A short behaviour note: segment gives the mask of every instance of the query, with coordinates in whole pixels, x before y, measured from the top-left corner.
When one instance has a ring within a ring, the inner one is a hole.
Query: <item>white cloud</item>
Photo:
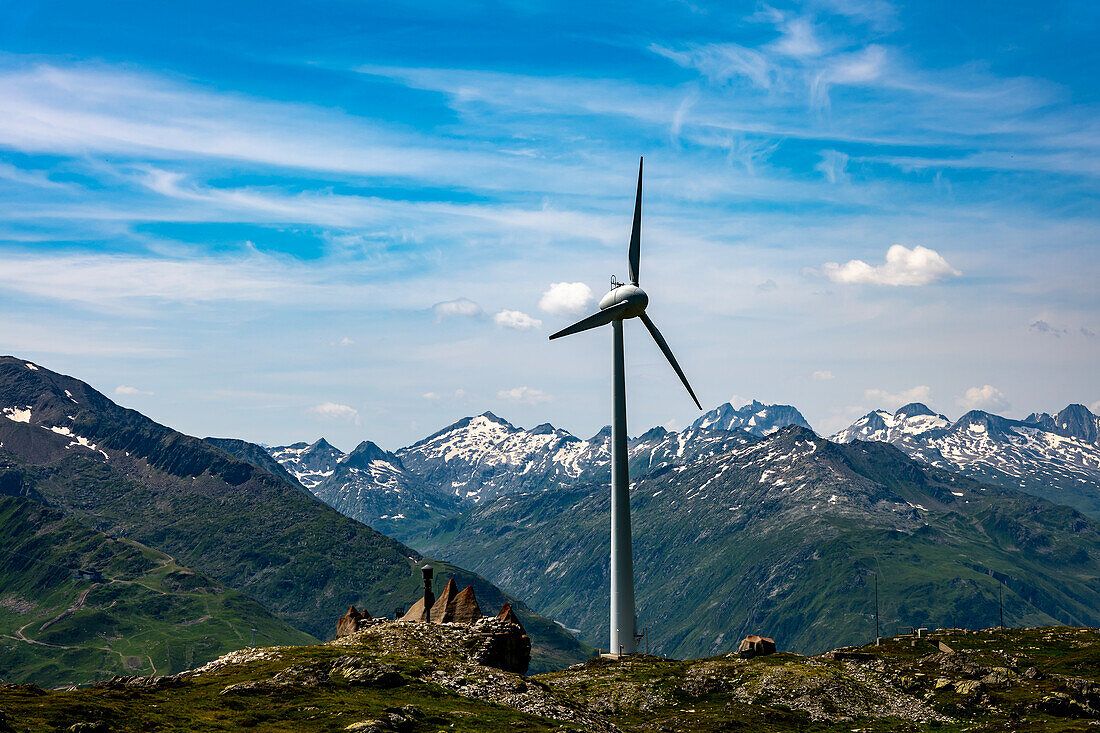
[[[325,402],[310,408],[310,412],[316,414],[322,418],[342,420],[355,423],[356,425],[360,424],[360,417],[357,410],[349,406],[337,403],[329,402]]]
[[[475,302],[465,298],[459,298],[454,300],[439,302],[432,306],[432,311],[436,314],[437,320],[452,317],[468,317],[473,318],[480,317],[483,313],[482,307]]]
[[[776,290],[778,286],[774,279],[769,278],[755,286],[755,291],[759,293],[767,293]]]
[[[433,401],[437,401],[441,398],[438,393],[429,391],[423,394],[422,397],[426,400]]]
[[[833,282],[850,284],[863,283],[894,286],[922,286],[948,277],[961,275],[961,272],[952,267],[940,254],[933,250],[919,245],[910,250],[903,245],[895,244],[888,249],[885,263],[874,267],[861,260],[851,260],[842,265],[835,262],[824,263],[821,271]]]
[[[813,371],[812,378],[816,381],[825,381],[835,379],[834,375],[830,370],[826,370]]]
[[[116,395],[150,395],[154,394],[153,392],[139,389],[135,387],[124,385],[120,385],[115,388],[114,393]]]
[[[1100,400],[1097,401],[1090,404],[1090,410],[1095,414],[1100,414]]]
[[[819,56],[825,51],[822,41],[818,38],[812,23],[806,18],[801,17],[790,20],[782,25],[782,37],[771,45],[778,53],[801,59],[811,58]]]
[[[514,310],[503,310],[494,315],[494,322],[500,326],[519,330],[537,328],[541,327],[542,321],[534,318],[523,312]]]
[[[908,403],[917,402],[926,403],[930,401],[931,393],[930,387],[926,385],[918,385],[906,390],[894,393],[879,389],[869,389],[865,391],[865,398],[877,405],[889,408],[896,408]]]
[[[334,346],[347,347],[352,345],[356,342],[348,337],[344,337],[338,341],[334,342],[332,341],[330,345]]]
[[[815,169],[821,172],[829,183],[834,184],[848,181],[848,176],[846,169],[849,158],[847,154],[834,150],[823,150],[820,154],[822,159],[815,165]]]
[[[535,405],[551,401],[552,397],[543,391],[525,386],[499,391],[497,395],[499,399],[518,404],[522,404]]]
[[[998,389],[988,384],[981,387],[972,387],[967,390],[964,395],[956,399],[957,404],[967,410],[985,410],[990,411],[1007,409],[1010,404],[1003,393]]]
[[[579,313],[586,309],[593,298],[593,294],[589,286],[582,282],[559,282],[551,284],[541,297],[539,303],[539,308],[545,312],[555,314],[562,314]]]

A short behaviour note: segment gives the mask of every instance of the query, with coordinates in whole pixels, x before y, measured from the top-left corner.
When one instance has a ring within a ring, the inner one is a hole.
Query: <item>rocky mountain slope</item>
[[[787,649],[812,652],[866,638],[874,634],[874,574],[878,572],[884,624],[952,626],[952,619],[989,624],[996,620],[998,583],[1004,583],[1006,619],[1023,624],[1064,623],[1094,625],[1100,622],[1100,528],[1072,509],[915,462],[887,443],[833,443],[793,425],[762,439],[707,458],[660,468],[635,477],[631,495],[639,624],[648,628],[651,649],[680,658],[729,651],[746,632],[757,632],[783,639]],[[602,483],[576,489],[510,495],[485,503],[438,525],[424,548],[472,568],[571,627],[592,644],[606,643],[609,492]]]
[[[436,489],[404,466],[400,458],[365,440],[351,452],[346,455],[321,439],[314,443],[272,448],[267,460],[278,461],[299,480],[308,483],[313,494],[333,508],[390,536],[399,538],[408,530],[458,512],[461,501],[454,493]]]
[[[607,427],[586,441],[546,424],[525,431],[490,413],[462,420],[413,445],[390,454],[367,441],[347,456],[322,439],[312,444],[301,443],[268,449],[272,457],[327,504],[398,539],[416,541],[425,525],[480,501],[517,492],[568,488],[599,480],[610,468],[610,432]],[[756,439],[746,430],[729,431],[713,427],[674,432],[657,427],[630,441],[631,469],[637,472],[710,455]],[[370,453],[369,468],[348,463],[356,453]]]
[[[261,644],[305,644],[317,641],[271,614],[256,601],[178,563],[170,557],[129,540],[107,536],[33,500],[11,495],[0,498],[0,682],[34,682],[47,686],[87,683],[121,674],[166,674],[197,666],[255,640]],[[19,471],[0,458],[0,474],[6,489],[15,489]],[[86,578],[75,574],[87,570]]]
[[[526,678],[477,663],[469,628],[379,622],[356,634],[321,646],[257,648],[232,653],[198,669],[172,676],[115,678],[87,689],[47,692],[31,686],[0,687],[0,729],[7,731],[106,730],[125,732],[151,729],[193,731],[246,729],[388,733],[426,733],[430,731],[705,731],[730,730],[819,732],[950,730],[985,731],[1083,731],[1100,717],[1100,637],[1092,629],[1048,628],[971,631],[946,629],[918,639],[910,636],[885,639],[881,646],[840,649],[810,658],[788,653],[744,659],[733,654],[685,662],[641,655],[619,663],[598,659],[557,672]]]
[[[32,478],[25,492],[68,516],[112,536],[127,538],[171,555],[178,562],[257,599],[282,619],[319,638],[331,634],[333,619],[353,603],[375,615],[391,615],[395,607],[409,605],[419,594],[418,553],[354,520],[345,517],[290,483],[199,439],[186,436],[116,404],[83,382],[14,357],[0,357],[0,444],[8,457]],[[535,647],[535,666],[583,657],[584,648],[551,621],[535,617],[520,601],[512,604],[527,626]],[[500,590],[482,578],[456,567],[444,570],[462,584],[473,584],[479,597],[498,608],[506,599]]]
[[[843,443],[859,440],[888,441],[918,460],[988,482],[1022,491],[1073,507],[1095,518],[1100,518],[1100,419],[1083,405],[1071,405],[1055,415],[1033,414],[1021,422],[977,410],[969,412],[953,423],[944,416],[935,414],[922,404],[914,403],[900,408],[897,412],[875,411],[861,418],[848,428],[832,436],[831,440]]]
[[[692,429],[713,429],[731,431],[744,430],[758,437],[769,435],[789,425],[796,425],[812,430],[809,424],[797,409],[789,405],[768,405],[755,400],[739,408],[734,408],[731,403],[726,403],[705,414],[692,423]]]

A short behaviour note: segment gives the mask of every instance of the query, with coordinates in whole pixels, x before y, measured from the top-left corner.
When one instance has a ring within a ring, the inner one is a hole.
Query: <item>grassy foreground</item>
[[[895,637],[878,646],[841,649],[814,657],[781,654],[749,660],[728,656],[682,661],[643,656],[619,663],[598,659],[557,672],[525,677],[469,663],[469,628],[381,622],[352,637],[317,646],[260,648],[236,652],[193,672],[167,677],[118,679],[86,689],[50,692],[26,685],[0,687],[0,731],[90,730],[119,731],[177,730],[370,731],[377,733],[452,730],[475,731],[836,731],[1064,731],[1093,729],[1100,718],[1100,632],[1063,627],[980,631],[944,630],[925,638]]]

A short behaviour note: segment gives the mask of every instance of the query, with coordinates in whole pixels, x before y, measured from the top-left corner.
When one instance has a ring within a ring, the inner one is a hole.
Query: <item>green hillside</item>
[[[294,485],[213,445],[158,424],[135,411],[121,407],[85,383],[11,357],[0,357],[0,408],[26,410],[26,421],[0,417],[2,453],[21,470],[25,480],[19,491],[37,496],[69,517],[112,536],[127,538],[172,556],[176,561],[256,599],[281,619],[317,638],[331,638],[336,620],[352,604],[375,615],[392,615],[394,607],[408,607],[420,595],[421,583],[417,568],[423,559],[416,551],[339,513]],[[521,602],[513,601],[518,613],[531,630],[535,668],[585,659],[588,651],[557,624],[536,618]],[[455,570],[461,581],[474,584],[487,612],[497,612],[505,597],[491,583],[468,572]]]
[[[253,634],[257,644],[307,644],[317,641],[277,618],[257,602],[175,562],[171,557],[128,540],[111,538],[26,498],[0,496],[0,665],[0,681],[31,682],[46,686],[85,683],[119,674],[167,674],[200,665],[224,653],[252,644]],[[94,569],[103,575],[103,583],[74,578],[74,569]]]

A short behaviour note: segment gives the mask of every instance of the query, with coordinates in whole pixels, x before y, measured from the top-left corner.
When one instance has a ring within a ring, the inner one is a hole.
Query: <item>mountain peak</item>
[[[393,456],[385,451],[372,441],[364,440],[359,444],[348,454],[341,459],[340,462],[351,466],[359,466],[364,467],[369,465],[372,461],[379,460],[388,461],[395,460]]]
[[[493,422],[510,427],[514,427],[511,423],[504,419],[496,415],[491,411],[488,410],[480,414],[479,416],[487,419]]]
[[[912,402],[901,407],[895,412],[895,416],[910,417],[921,415],[937,415],[933,411],[924,404],[919,402]]]
[[[692,423],[691,429],[714,429],[732,431],[745,430],[757,436],[768,435],[788,425],[799,425],[809,430],[813,429],[797,409],[789,405],[765,404],[755,399],[750,403],[738,408],[727,402],[708,412]]]

